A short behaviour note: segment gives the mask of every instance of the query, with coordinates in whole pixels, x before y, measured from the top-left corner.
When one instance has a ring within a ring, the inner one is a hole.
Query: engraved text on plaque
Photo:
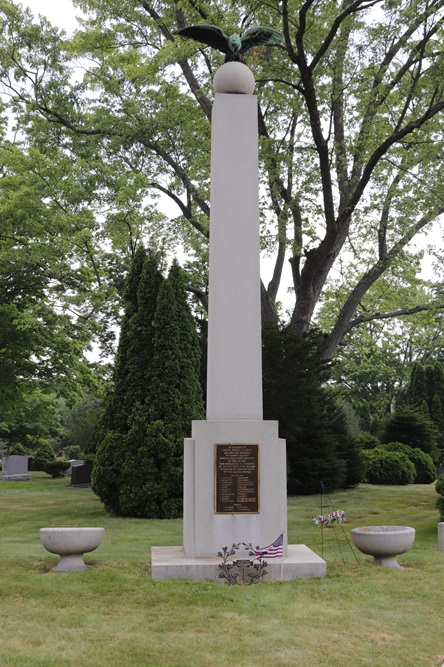
[[[259,444],[233,444],[215,444],[215,513],[259,513]]]

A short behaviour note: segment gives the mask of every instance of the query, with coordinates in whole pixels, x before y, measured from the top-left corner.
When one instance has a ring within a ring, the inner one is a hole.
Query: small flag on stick
[[[266,547],[262,548],[257,547],[255,551],[256,556],[258,559],[265,558],[274,558],[283,557],[283,532],[273,543]]]

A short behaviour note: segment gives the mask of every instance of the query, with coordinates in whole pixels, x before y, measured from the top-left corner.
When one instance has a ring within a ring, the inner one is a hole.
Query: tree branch
[[[420,312],[436,310],[439,311],[444,309],[444,302],[439,304],[431,304],[421,305],[410,308],[402,308],[386,313],[380,313],[378,312],[371,315],[361,315],[349,323],[348,332],[357,326],[364,323],[376,320],[392,319],[396,317],[413,315]]]

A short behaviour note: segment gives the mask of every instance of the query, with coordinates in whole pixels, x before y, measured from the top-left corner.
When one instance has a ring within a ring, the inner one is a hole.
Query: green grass
[[[230,587],[224,584],[186,581],[152,581],[150,574],[150,546],[182,544],[182,522],[120,519],[108,516],[91,490],[69,488],[65,479],[54,480],[42,473],[33,473],[31,482],[0,482],[0,664],[8,666],[128,667],[132,666],[209,667],[213,665],[319,667],[439,667],[444,656],[444,553],[437,552],[437,511],[434,506],[437,496],[432,485],[385,487],[362,485],[357,489],[330,495],[333,505],[346,511],[345,535],[355,526],[367,524],[393,524],[414,526],[418,534],[412,550],[397,559],[406,569],[397,571],[373,567],[371,558],[358,553],[358,564],[341,530],[336,532],[345,562],[341,558],[332,528],[324,531],[324,556],[328,563],[327,579],[289,582],[264,582],[252,587]],[[59,558],[46,552],[38,540],[41,526],[105,526],[105,537],[98,550],[84,556],[90,567],[89,572],[57,574],[50,572]],[[318,496],[289,499],[289,543],[304,543],[321,554],[321,532],[311,520],[320,510]]]

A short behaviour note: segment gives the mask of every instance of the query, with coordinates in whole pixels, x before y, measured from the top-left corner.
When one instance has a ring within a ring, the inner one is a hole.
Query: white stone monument
[[[284,537],[284,557],[269,561],[267,579],[292,579],[326,575],[326,563],[304,545],[287,545],[286,453],[284,440],[278,438],[278,422],[263,420],[262,395],[260,269],[257,97],[253,95],[254,77],[248,67],[238,62],[228,62],[217,71],[214,80],[215,99],[212,116],[211,179],[207,399],[207,420],[192,422],[192,438],[184,440],[184,547],[152,547],[152,577],[158,579],[180,577],[201,580],[218,580],[220,559],[216,555],[225,546],[230,547],[234,543],[251,543],[253,547],[270,545],[282,532]]]

